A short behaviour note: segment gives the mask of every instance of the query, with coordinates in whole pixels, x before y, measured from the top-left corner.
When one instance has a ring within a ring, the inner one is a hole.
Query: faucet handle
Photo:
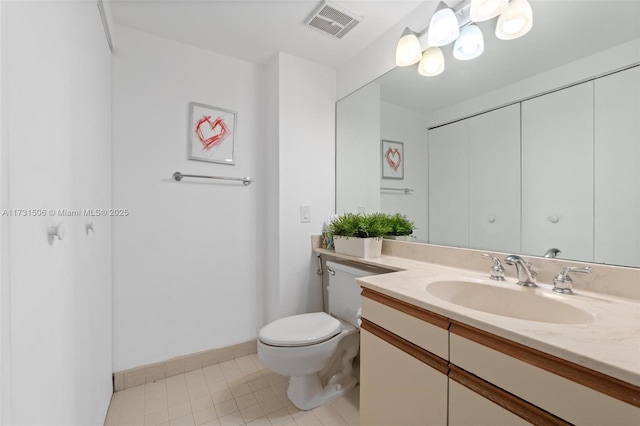
[[[482,253],[481,256],[487,258],[492,259],[493,263],[490,272],[491,272],[490,279],[498,281],[505,281],[504,274],[505,270],[499,258],[493,256],[486,253]]]
[[[570,272],[591,273],[593,271],[591,267],[566,267],[561,270],[559,274],[555,276],[553,281],[554,285],[553,291],[558,293],[569,294],[573,294],[572,287],[572,283],[573,281],[569,275]]]

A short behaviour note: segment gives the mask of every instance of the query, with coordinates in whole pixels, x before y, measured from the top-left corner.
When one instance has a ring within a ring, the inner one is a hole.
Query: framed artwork
[[[194,102],[190,102],[189,109],[188,159],[192,160],[212,162],[233,165],[235,164],[234,153],[234,141],[236,130],[236,126],[237,112]]]
[[[382,179],[404,179],[404,160],[403,143],[385,140],[381,140]]]

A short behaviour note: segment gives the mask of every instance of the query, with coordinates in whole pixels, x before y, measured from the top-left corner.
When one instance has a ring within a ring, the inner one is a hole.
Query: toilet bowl
[[[353,375],[352,361],[359,351],[359,332],[357,328],[343,321],[338,320],[322,312],[287,317],[270,324],[279,326],[284,330],[289,322],[297,325],[301,322],[309,322],[309,316],[319,316],[312,319],[316,323],[337,321],[337,331],[331,333],[322,340],[316,343],[309,344],[305,341],[294,343],[293,338],[286,342],[287,346],[277,346],[265,342],[268,338],[263,337],[273,330],[266,327],[262,329],[257,348],[259,357],[267,367],[279,374],[289,377],[288,397],[295,406],[303,410],[309,410],[348,393],[357,383],[357,379]]]
[[[290,316],[275,321],[263,327],[259,332],[257,346],[258,356],[266,366],[276,373],[289,377],[288,397],[295,406],[303,410],[309,410],[346,394],[357,384],[352,364],[359,351],[359,340],[358,313],[360,306],[360,288],[354,278],[379,273],[377,269],[355,267],[347,262],[327,262],[327,267],[331,274],[329,280],[329,313],[319,312]]]

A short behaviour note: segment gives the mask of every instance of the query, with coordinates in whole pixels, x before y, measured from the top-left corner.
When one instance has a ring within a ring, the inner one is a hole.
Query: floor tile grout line
[[[230,392],[230,398],[222,403],[233,400],[237,410],[231,413],[226,414],[226,416],[235,415],[244,422],[244,424],[259,420],[270,422],[269,415],[281,410],[286,411],[293,422],[298,423],[294,420],[313,416],[314,420],[320,424],[324,424],[322,417],[318,415],[319,411],[295,411],[293,415],[290,407],[295,407],[291,404],[282,388],[283,384],[287,382],[286,378],[277,375],[264,367],[255,356],[239,358],[237,362],[228,363],[223,366],[217,365],[220,370],[227,369],[227,376],[223,375],[226,388],[221,391],[213,392],[205,370],[211,366],[203,367],[195,371],[181,374],[181,382],[185,385],[186,396],[189,404],[191,420],[195,421],[195,413],[193,409],[193,401],[199,398],[209,398],[212,405],[202,408],[202,410],[211,407],[215,412],[217,421],[222,417],[215,406],[214,395],[226,391]],[[347,395],[325,405],[326,409],[331,415],[324,419],[332,424],[338,418],[344,423],[349,425],[354,423],[353,418],[358,416],[359,403],[356,395],[355,402],[349,399]],[[137,390],[128,392],[127,396],[142,392],[141,402],[142,406],[143,420],[146,419],[146,404],[162,399],[166,401],[168,411],[168,401],[170,397],[168,377],[142,386]],[[203,378],[207,393],[199,396],[194,394],[189,385],[190,379]],[[147,398],[147,390],[154,388],[153,384],[162,381],[166,398]],[[245,423],[242,411],[260,405],[261,416]],[[236,396],[231,393],[232,382],[246,384],[248,389],[246,393]],[[339,401],[351,407],[347,410],[355,412],[354,416],[344,415],[332,405]],[[239,409],[238,400],[248,395],[252,395],[256,403]],[[282,406],[266,414],[264,404],[271,400],[276,400]],[[114,399],[122,399],[118,404],[118,424],[121,420],[122,408],[124,404],[124,393],[119,396],[114,395]],[[262,400],[258,400],[257,393],[269,389],[275,397]],[[267,385],[254,389],[248,384],[256,382],[263,379]],[[231,371],[240,368],[241,374],[231,373]],[[250,361],[254,364],[255,368],[248,367]]]

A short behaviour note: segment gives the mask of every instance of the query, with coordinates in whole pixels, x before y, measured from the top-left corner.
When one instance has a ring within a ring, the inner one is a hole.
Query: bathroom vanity
[[[525,288],[517,285],[510,266],[506,282],[489,281],[489,264],[474,250],[385,241],[381,259],[349,259],[388,268],[397,272],[358,279],[362,287],[362,311],[360,373],[360,420],[363,425],[415,424],[454,425],[580,424],[603,425],[640,425],[640,305],[636,290],[640,282],[638,269],[593,265],[594,274],[575,276],[574,295],[557,294],[551,290],[552,272],[577,263],[547,259],[529,259],[541,269],[537,288]],[[631,284],[612,295],[606,291],[608,280]],[[327,250],[313,248],[319,255],[340,257]]]

